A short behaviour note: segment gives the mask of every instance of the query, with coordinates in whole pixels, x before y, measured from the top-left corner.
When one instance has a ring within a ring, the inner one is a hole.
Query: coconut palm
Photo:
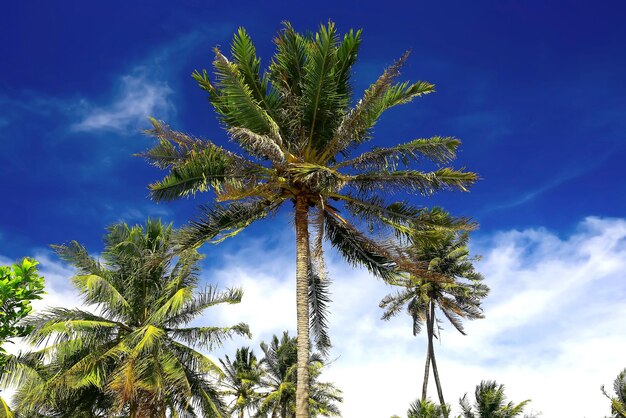
[[[173,227],[149,219],[144,226],[130,227],[123,223],[109,227],[101,262],[90,256],[85,248],[76,242],[53,247],[61,258],[71,263],[79,271],[72,281],[91,310],[54,308],[33,317],[29,323],[34,329],[27,339],[35,345],[46,345],[39,352],[50,364],[50,369],[35,387],[42,390],[25,392],[16,408],[28,417],[46,411],[47,403],[40,403],[42,396],[58,394],[61,400],[70,399],[72,394],[93,390],[113,398],[114,404],[107,416],[164,417],[168,414],[211,417],[223,416],[225,408],[217,390],[209,378],[220,373],[219,367],[194,347],[212,349],[235,334],[250,335],[245,323],[227,327],[206,326],[184,327],[188,322],[202,314],[206,308],[222,303],[238,303],[243,295],[240,289],[230,289],[220,293],[213,285],[198,293],[198,263],[202,257],[193,249],[176,255],[172,249]]]
[[[243,418],[246,411],[250,414],[257,409],[261,396],[258,391],[261,383],[261,379],[263,372],[253,351],[246,346],[236,350],[235,360],[231,362],[230,358],[227,354],[224,360],[220,359],[224,373],[220,382],[224,388],[223,393],[235,399],[228,408],[232,413],[236,413],[238,417]]]
[[[425,322],[428,342],[421,401],[426,401],[428,381],[431,363],[441,406],[446,416],[444,399],[438,372],[433,343],[440,329],[437,317],[437,309],[461,333],[465,335],[462,320],[467,319],[471,320],[483,317],[481,305],[481,301],[488,293],[488,287],[482,283],[483,277],[475,269],[467,246],[470,235],[465,231],[456,231],[452,228],[424,228],[424,225],[454,225],[455,221],[446,211],[436,208],[419,215],[424,219],[417,219],[407,225],[395,225],[407,242],[405,251],[415,262],[427,264],[429,272],[436,274],[436,280],[427,275],[409,273],[396,279],[394,284],[403,288],[395,293],[385,296],[379,306],[384,309],[383,319],[388,320],[402,310],[405,306],[412,319],[412,327],[413,335],[420,333]]]
[[[518,404],[511,402],[506,403],[506,398],[503,385],[499,385],[494,381],[483,381],[476,387],[475,394],[475,402],[473,407],[470,405],[466,393],[460,400],[463,418],[514,418],[522,415],[524,409],[531,400],[526,400]],[[529,415],[524,415],[525,418],[532,418],[537,416],[534,413]]]
[[[66,363],[49,363],[44,361],[45,352],[38,352],[22,353],[9,357],[7,368],[10,373],[3,376],[1,380],[3,386],[11,386],[18,387],[13,397],[13,403],[18,406],[16,417],[43,418],[83,418],[128,417],[128,414],[111,415],[115,402],[112,394],[108,394],[93,386],[77,389],[53,387],[47,383],[57,374],[72,366],[70,357],[65,359]]]
[[[263,395],[263,400],[259,407],[258,416],[276,418],[292,418],[296,416],[297,351],[298,347],[296,338],[290,337],[285,331],[280,340],[274,335],[269,345],[264,342],[260,343],[264,356],[261,362],[265,373],[261,383],[266,391]],[[339,416],[339,411],[335,403],[342,402],[341,393],[333,384],[318,382],[323,366],[322,356],[312,352],[309,363],[309,385],[311,393],[308,399],[309,405],[307,416],[311,417],[326,416]]]
[[[328,345],[323,311],[310,311],[308,294],[311,272],[323,276],[322,241],[326,237],[350,263],[363,265],[380,277],[390,279],[399,261],[389,245],[375,242],[360,231],[350,219],[375,222],[381,216],[398,220],[408,219],[416,212],[404,204],[388,204],[383,197],[396,192],[415,192],[427,195],[442,189],[466,190],[477,179],[476,174],[441,166],[454,158],[459,141],[450,137],[419,139],[388,148],[377,148],[354,157],[354,149],[371,139],[372,129],[384,111],[435,90],[428,82],[395,82],[408,55],[404,55],[381,75],[365,92],[362,98],[353,107],[350,79],[361,41],[361,31],[350,31],[340,38],[333,23],[320,27],[317,33],[300,35],[287,23],[275,39],[276,53],[264,73],[252,41],[244,29],[239,29],[233,40],[230,60],[216,47],[213,81],[206,71],[194,73],[194,78],[205,91],[231,139],[238,143],[248,156],[243,156],[220,147],[213,142],[175,131],[155,119],[149,134],[159,139],[157,145],[143,155],[155,166],[169,171],[165,178],[149,186],[152,198],[158,201],[177,199],[212,189],[216,192],[216,203],[203,207],[201,216],[185,228],[180,240],[183,248],[195,247],[207,241],[216,242],[234,235],[255,221],[277,212],[284,202],[291,202],[295,208],[293,217],[296,233],[296,284],[298,355],[298,418],[307,417],[309,326],[321,348]],[[410,168],[410,164],[424,157],[439,165],[433,172],[423,172]],[[309,236],[309,223],[316,227],[316,239],[312,242]]]
[[[611,410],[612,414],[611,418],[626,418],[626,368],[616,377],[613,387],[615,392],[615,397],[609,395],[605,390],[604,386],[602,387],[602,391],[607,398],[611,400]]]
[[[407,418],[442,418],[448,413],[449,409],[447,406],[443,408],[441,406],[434,403],[428,399],[424,400],[417,400],[412,403],[411,404],[407,412]]]

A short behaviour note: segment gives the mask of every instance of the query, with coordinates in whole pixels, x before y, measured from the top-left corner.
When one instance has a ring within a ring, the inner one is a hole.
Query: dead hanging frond
[[[331,342],[328,332],[328,306],[331,301],[329,290],[331,282],[328,275],[324,258],[323,246],[324,232],[324,203],[321,199],[318,204],[316,213],[311,223],[316,232],[311,248],[309,250],[309,295],[310,317],[310,328],[313,335],[316,347],[323,355],[327,354],[331,346]]]

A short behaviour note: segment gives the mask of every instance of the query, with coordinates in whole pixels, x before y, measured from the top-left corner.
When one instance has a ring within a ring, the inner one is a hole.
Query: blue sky
[[[421,205],[442,205],[453,212],[474,217],[482,226],[475,236],[477,251],[488,254],[511,247],[520,248],[519,260],[493,273],[494,285],[502,276],[530,291],[534,286],[514,276],[537,266],[531,244],[540,238],[561,244],[542,248],[542,261],[582,259],[571,242],[597,242],[626,217],[626,185],[621,164],[626,158],[626,54],[625,5],[621,2],[546,1],[452,2],[369,2],[323,1],[312,3],[280,1],[254,2],[144,1],[68,2],[10,2],[0,16],[0,145],[0,175],[2,198],[0,209],[0,255],[5,261],[36,253],[43,257],[49,244],[77,240],[99,253],[104,226],[119,220],[136,223],[152,215],[183,225],[209,197],[158,205],[149,201],[146,186],[162,174],[131,155],[150,147],[150,140],[139,132],[148,126],[148,114],[167,121],[176,128],[229,145],[205,97],[189,76],[194,69],[210,68],[213,45],[226,49],[237,26],[247,27],[265,64],[274,50],[271,40],[283,20],[290,20],[299,31],[311,30],[332,18],[342,32],[350,28],[364,28],[363,43],[354,76],[355,91],[361,91],[408,48],[413,50],[402,77],[409,80],[423,79],[437,84],[437,93],[387,113],[378,125],[372,145],[382,146],[434,135],[453,135],[464,141],[456,165],[478,172],[482,179],[469,193],[449,193],[414,201]],[[210,248],[207,270],[226,265],[228,256],[264,239],[262,249],[275,251],[289,244],[276,225],[287,225],[286,215],[254,226],[232,242]],[[614,289],[621,279],[616,271],[593,288]],[[626,364],[606,366],[612,374],[592,386],[607,383]],[[606,250],[603,256],[623,254],[623,238],[615,238],[616,251]],[[65,270],[50,256],[47,267],[55,274]],[[556,312],[557,323],[568,320],[568,309]],[[375,320],[379,314],[374,305],[367,311]],[[526,330],[526,340],[533,342],[532,330]],[[476,375],[473,383],[491,376]],[[403,412],[394,405],[389,414]],[[600,222],[591,229],[589,218]],[[519,383],[521,398],[525,396],[523,384]],[[588,319],[599,313],[591,308]],[[514,372],[502,378],[516,379]],[[288,261],[292,250],[284,250]],[[486,262],[484,269],[496,268]]]

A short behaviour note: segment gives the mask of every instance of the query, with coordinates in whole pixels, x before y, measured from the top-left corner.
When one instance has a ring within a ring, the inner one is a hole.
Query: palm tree
[[[449,413],[449,408],[446,406],[442,408],[441,406],[434,403],[428,399],[424,400],[417,400],[412,403],[411,404],[407,413],[407,418],[442,418]]]
[[[483,381],[476,386],[475,395],[475,401],[474,408],[470,405],[466,393],[460,400],[463,418],[512,418],[517,417],[523,414],[523,410],[530,400],[526,400],[516,405],[512,402],[506,403],[506,398],[503,385],[499,385],[494,381]],[[526,418],[532,418],[537,416],[532,414],[523,416]]]
[[[71,399],[71,394],[92,391],[114,398],[114,406],[107,416],[150,417],[164,417],[168,414],[185,414],[189,416],[221,417],[225,409],[218,392],[209,378],[220,373],[219,367],[193,347],[199,347],[211,350],[235,334],[250,335],[246,324],[227,327],[204,326],[183,327],[207,308],[222,303],[239,303],[242,296],[242,290],[232,289],[221,292],[211,285],[198,294],[198,263],[202,257],[193,249],[176,255],[173,251],[173,228],[158,221],[147,220],[145,227],[116,224],[108,229],[102,263],[89,255],[86,249],[76,242],[53,247],[60,257],[75,266],[79,273],[71,280],[91,310],[54,308],[33,317],[28,323],[34,328],[28,339],[33,345],[47,345],[38,352],[49,360],[50,369],[35,387],[40,389],[40,393],[25,393],[16,407],[26,416],[36,416],[42,407],[39,403],[42,393],[61,394],[62,399]],[[32,379],[25,379],[31,383],[37,383]]]
[[[482,318],[481,300],[488,294],[488,287],[482,283],[483,278],[481,274],[475,271],[468,247],[469,234],[465,231],[454,231],[453,227],[458,221],[451,218],[447,212],[435,208],[420,215],[423,219],[417,219],[408,225],[396,225],[407,242],[406,252],[415,262],[428,265],[428,271],[436,276],[431,276],[411,273],[397,278],[394,283],[404,289],[392,294],[388,295],[381,301],[380,306],[384,311],[382,318],[388,320],[399,312],[406,305],[408,314],[412,317],[413,336],[419,334],[425,322],[428,342],[421,401],[426,401],[429,372],[431,363],[441,406],[447,417],[446,407],[440,382],[434,350],[433,340],[436,336],[435,329],[440,330],[436,314],[438,308],[453,326],[457,330],[465,336],[462,320]],[[449,225],[448,228],[423,228],[429,224]]]
[[[75,390],[67,388],[54,387],[48,384],[57,374],[72,366],[70,357],[66,358],[64,363],[50,363],[44,362],[45,352],[39,351],[9,356],[7,367],[10,373],[3,376],[1,380],[3,386],[18,387],[13,397],[13,403],[18,405],[17,417],[44,418],[99,418],[112,417],[111,412],[114,407],[114,399],[112,395],[104,392],[94,386],[83,387]],[[117,417],[128,417],[128,413],[114,416]]]
[[[261,343],[261,348],[264,354],[261,363],[265,372],[262,383],[267,392],[263,394],[263,400],[259,407],[258,416],[269,416],[273,418],[292,418],[296,416],[297,351],[298,347],[296,338],[289,337],[288,332],[284,332],[280,340],[274,335],[270,344]],[[341,392],[330,383],[322,383],[318,381],[323,365],[322,357],[316,353],[312,353],[309,362],[309,385],[311,393],[308,399],[309,405],[307,413],[308,417],[329,416],[339,416],[339,411],[335,403],[342,401]]]
[[[225,389],[223,393],[235,398],[230,407],[230,411],[238,414],[238,417],[243,418],[245,411],[251,412],[257,409],[260,399],[260,395],[258,391],[260,385],[263,372],[253,351],[246,346],[236,350],[235,360],[231,362],[230,358],[226,355],[224,360],[220,359],[224,373],[220,383]]]
[[[602,388],[602,392],[607,398],[611,400],[611,406],[612,418],[626,418],[626,368],[616,378],[613,385],[615,393],[615,397],[610,396],[605,390],[604,385]]]
[[[383,196],[396,192],[407,191],[429,195],[440,189],[466,190],[478,177],[473,173],[441,167],[429,173],[403,167],[423,157],[441,165],[453,159],[460,142],[451,136],[417,139],[391,148],[378,148],[352,158],[353,150],[371,138],[372,129],[384,111],[435,90],[433,84],[422,82],[395,82],[408,53],[387,69],[353,107],[350,79],[361,41],[361,31],[350,31],[340,38],[333,23],[320,27],[317,33],[300,35],[287,23],[274,40],[277,50],[267,70],[263,72],[252,41],[243,27],[234,35],[231,60],[215,48],[215,78],[211,81],[206,71],[194,73],[194,78],[204,90],[231,138],[240,145],[250,158],[228,151],[212,142],[174,131],[161,122],[153,120],[153,129],[147,132],[158,139],[157,146],[143,154],[154,166],[170,171],[165,178],[150,186],[152,198],[158,201],[177,199],[212,189],[216,192],[216,204],[203,207],[201,216],[186,228],[180,239],[183,248],[195,247],[207,241],[218,242],[237,233],[255,221],[274,213],[286,202],[293,202],[296,239],[296,285],[298,356],[297,417],[307,417],[309,326],[313,330],[318,346],[329,345],[324,328],[326,317],[322,311],[310,313],[308,294],[312,271],[323,277],[322,243],[325,236],[350,263],[363,265],[385,280],[392,277],[397,264],[405,264],[394,255],[390,245],[375,242],[360,231],[348,217],[375,223],[380,216],[397,220],[409,219],[416,212],[406,205],[385,203]],[[310,242],[309,223],[316,227],[316,239]]]

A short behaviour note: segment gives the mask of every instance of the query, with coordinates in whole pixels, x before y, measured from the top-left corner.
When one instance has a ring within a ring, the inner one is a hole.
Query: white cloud
[[[444,323],[441,344],[437,343],[436,352],[446,399],[458,410],[458,399],[483,379],[494,379],[506,385],[506,392],[514,402],[532,397],[531,408],[547,417],[596,417],[608,414],[608,402],[600,392],[601,384],[609,385],[620,370],[626,366],[626,324],[623,320],[626,312],[623,272],[626,268],[626,219],[587,218],[568,236],[562,237],[543,229],[503,232],[475,241],[476,252],[485,255],[480,267],[493,291],[485,304],[486,319],[467,323],[468,336],[461,336]],[[343,417],[389,417],[394,414],[404,415],[409,403],[420,395],[423,370],[425,337],[412,337],[409,316],[402,315],[389,322],[381,322],[378,301],[392,289],[361,270],[352,269],[332,254],[328,264],[334,281],[332,288],[331,334],[334,344],[332,355],[335,360],[322,377],[335,383],[344,390]],[[210,355],[214,357],[233,352],[237,346],[250,345],[259,353],[258,343],[288,328],[293,335],[295,329],[294,248],[292,232],[287,230],[283,236],[273,236],[274,241],[242,238],[240,249],[220,258],[210,256],[213,247],[205,246],[209,256],[203,276],[222,287],[239,286],[245,289],[244,301],[238,305],[210,308],[200,322],[222,325],[248,321],[254,334],[252,342],[238,338]],[[66,279],[72,274],[68,269],[46,259],[49,298],[45,301],[55,305],[71,302]],[[428,392],[436,398],[432,380]]]
[[[84,102],[84,114],[80,122],[73,125],[73,129],[80,132],[89,131],[114,131],[120,133],[129,132],[136,133],[141,127],[146,125],[147,116],[154,116],[160,118],[166,118],[173,108],[170,98],[173,92],[166,82],[153,79],[153,75],[146,67],[139,67],[130,75],[120,77],[120,91],[117,98],[111,103],[103,106],[94,106]]]

